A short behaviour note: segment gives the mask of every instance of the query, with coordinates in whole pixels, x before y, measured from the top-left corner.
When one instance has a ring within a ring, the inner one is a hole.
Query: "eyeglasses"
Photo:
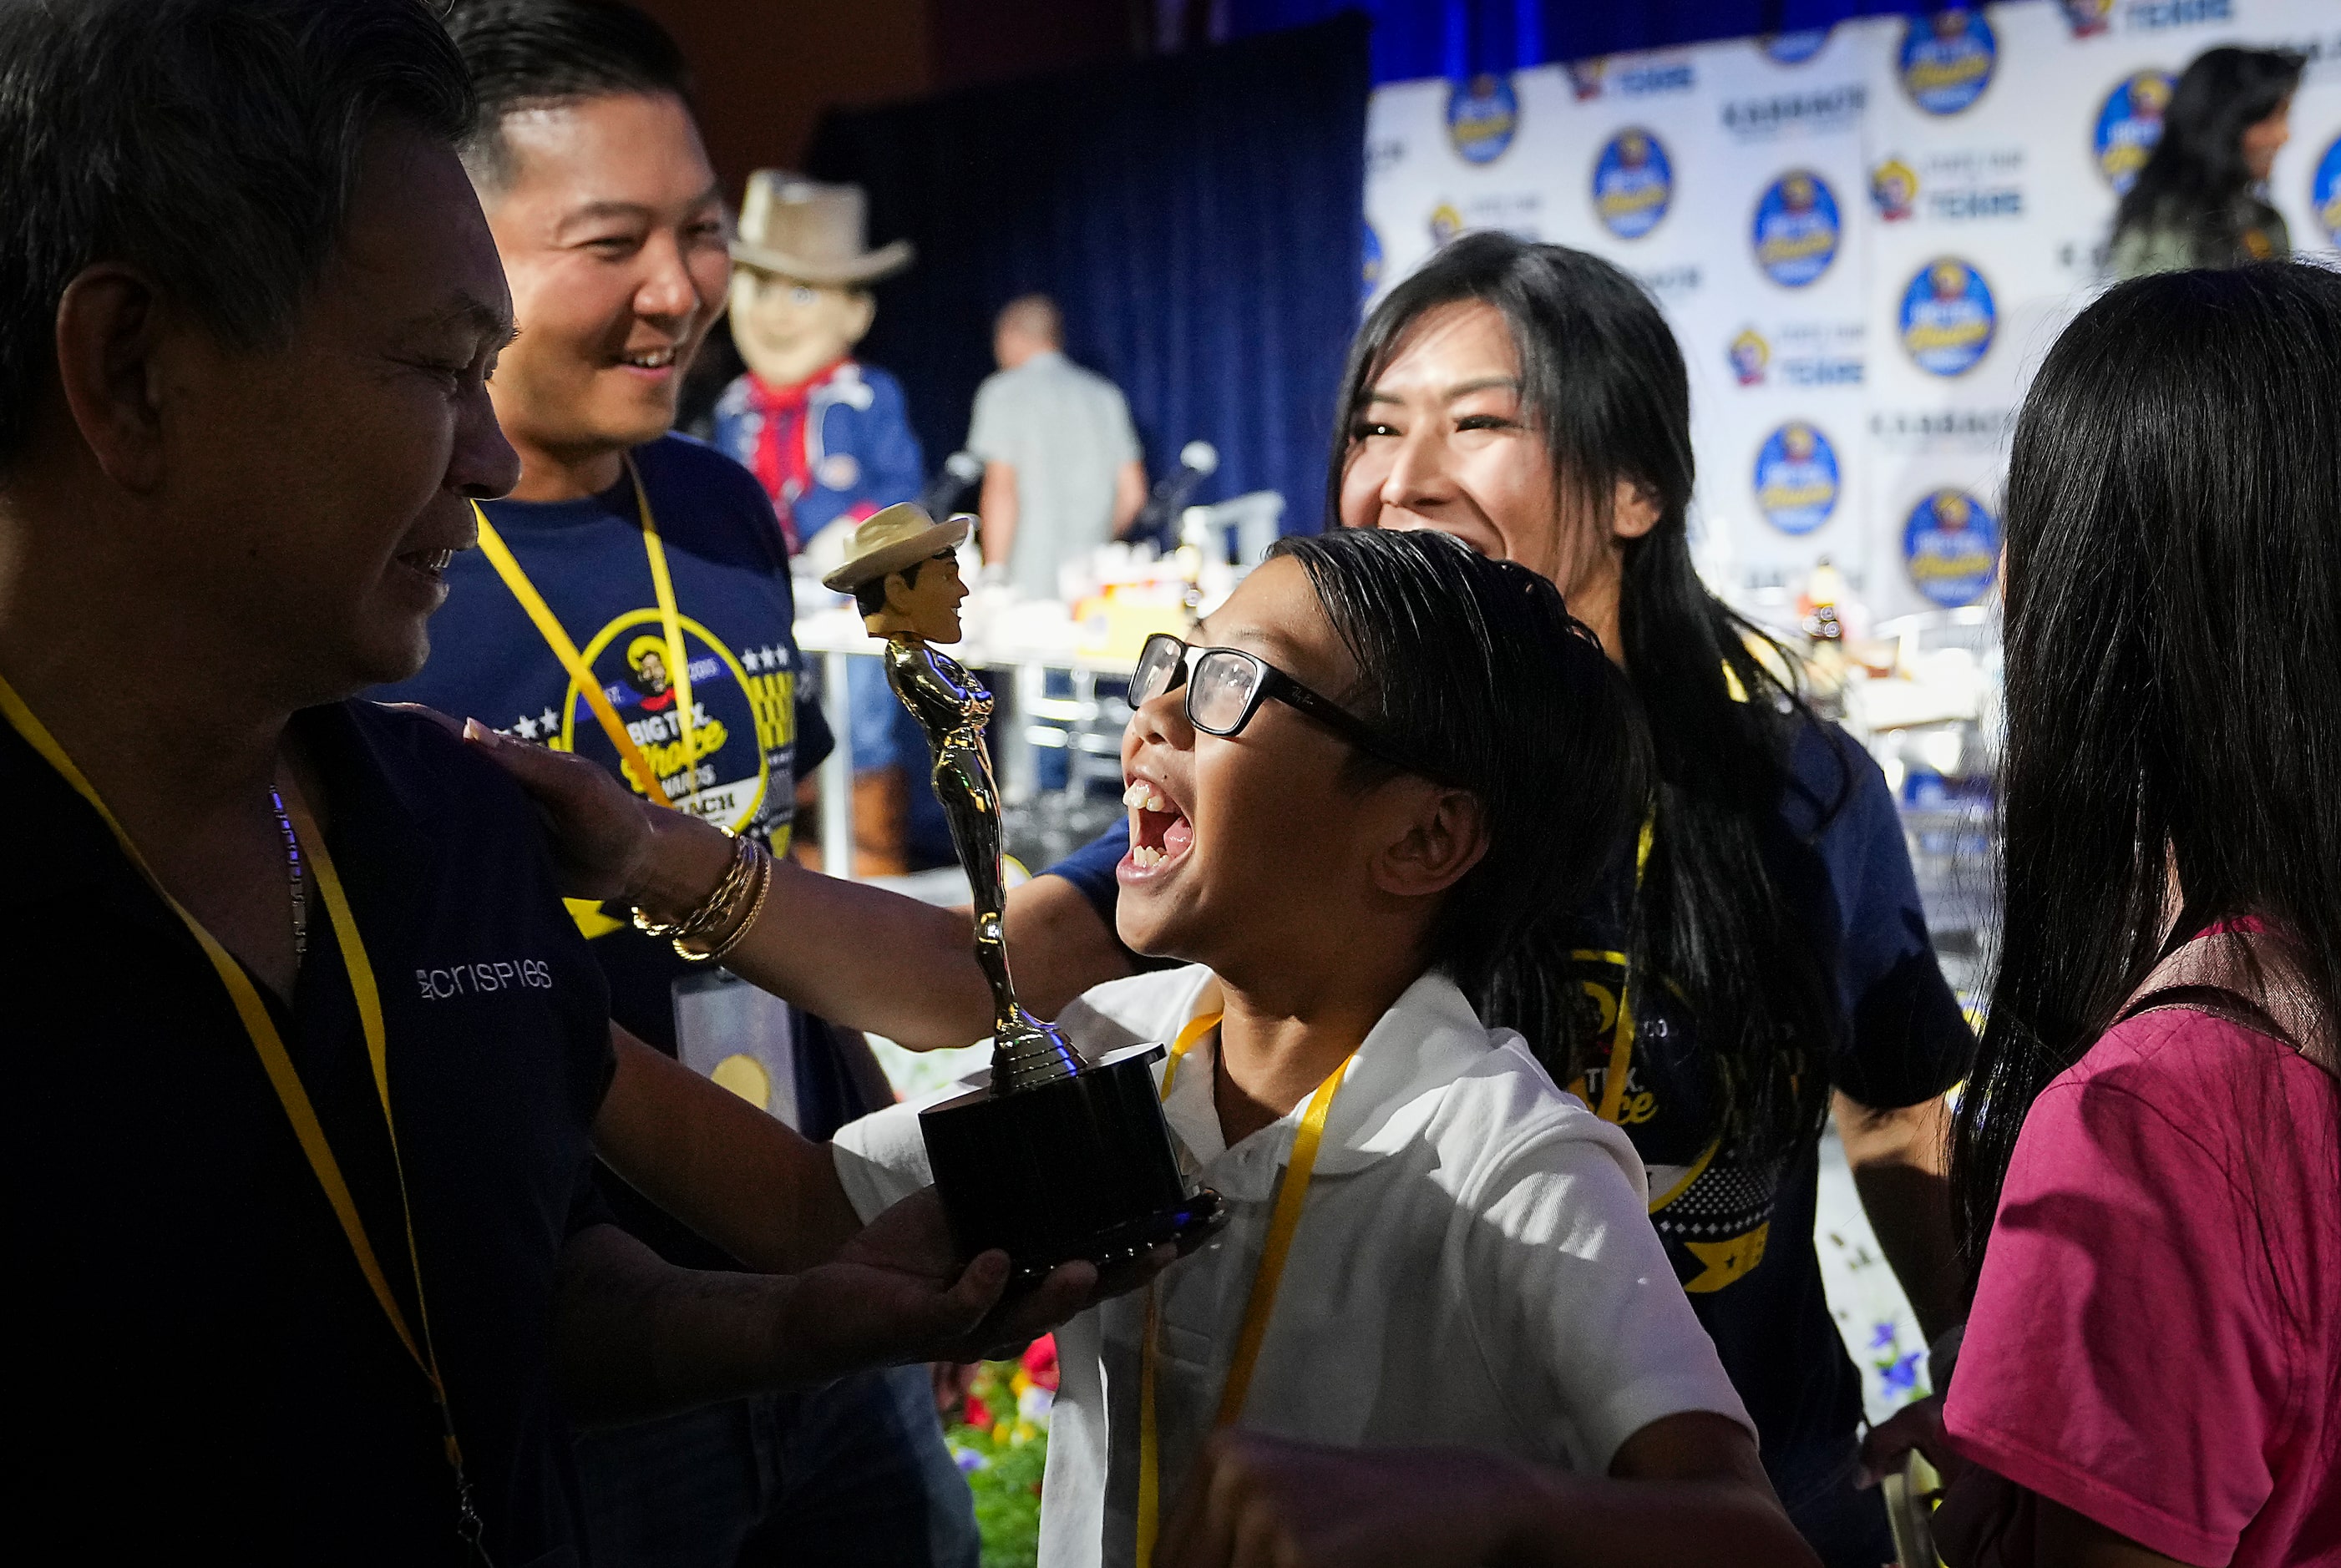
[[[1155,633],[1143,645],[1130,687],[1129,700],[1133,710],[1185,683],[1187,718],[1198,730],[1229,739],[1241,732],[1266,699],[1279,700],[1323,725],[1358,750],[1406,772],[1434,776],[1433,771],[1383,738],[1362,720],[1250,652],[1229,648],[1196,648],[1168,633]]]

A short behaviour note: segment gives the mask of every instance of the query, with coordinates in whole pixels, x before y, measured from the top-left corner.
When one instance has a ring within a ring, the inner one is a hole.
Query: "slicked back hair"
[[[512,114],[616,94],[671,95],[689,104],[692,82],[679,45],[655,19],[621,0],[457,0],[448,8],[447,27],[462,55],[481,106],[475,127],[462,148],[465,166],[482,196],[491,200],[508,190],[518,170],[503,125]]]
[[[57,309],[71,279],[100,261],[134,266],[227,343],[250,349],[282,341],[340,238],[369,133],[391,118],[453,145],[470,130],[473,104],[459,56],[422,0],[9,0],[0,6],[0,475],[24,453],[38,404],[55,380],[54,337]]]

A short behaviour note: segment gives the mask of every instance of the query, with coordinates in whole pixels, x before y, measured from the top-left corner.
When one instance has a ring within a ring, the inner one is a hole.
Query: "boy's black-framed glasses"
[[[1133,710],[1185,683],[1187,718],[1196,729],[1227,739],[1240,734],[1266,700],[1277,699],[1319,722],[1358,750],[1406,772],[1435,777],[1432,770],[1337,704],[1249,651],[1223,647],[1197,647],[1168,633],[1155,633],[1145,641],[1131,681],[1129,700]]]

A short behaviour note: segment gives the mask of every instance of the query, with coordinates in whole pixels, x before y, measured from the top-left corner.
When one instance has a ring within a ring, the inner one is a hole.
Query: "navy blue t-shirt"
[[[25,1350],[9,1373],[15,1492],[77,1559],[143,1563],[204,1553],[239,1563],[458,1563],[455,1496],[433,1398],[365,1282],[225,988],[195,941],[122,853],[100,818],[10,727],[0,723],[0,804],[11,823],[10,886],[34,895],[0,899],[0,945],[13,1009],[0,1143],[6,1160],[13,1310]],[[603,980],[560,902],[535,812],[509,778],[427,719],[351,701],[303,711],[293,723],[323,777],[327,843],[377,983],[386,1030],[388,1084],[432,1330],[490,1551],[498,1563],[573,1562],[577,1497],[547,1346],[558,1257],[572,1233],[608,1217],[591,1184],[590,1129],[611,1071]],[[346,968],[314,899],[310,944],[289,1009],[261,987],[408,1321],[416,1315],[392,1155]]]
[[[1818,1166],[1817,1144],[1777,1171],[1757,1171],[1720,1155],[1705,1076],[1696,1065],[1696,1025],[1677,996],[1635,995],[1636,1040],[1619,1119],[1649,1169],[1653,1224],[1762,1437],[1766,1457],[1784,1486],[1810,1471],[1809,1456],[1842,1448],[1861,1417],[1861,1384],[1829,1315],[1813,1239]],[[1909,1107],[1940,1095],[1966,1074],[1973,1037],[1934,955],[1893,799],[1876,763],[1835,725],[1805,725],[1796,737],[1780,815],[1763,846],[1768,863],[1837,985],[1847,1025],[1829,1067],[1832,1087],[1874,1109]],[[1576,971],[1602,1038],[1615,1019],[1633,876],[1628,863],[1583,912]],[[1111,924],[1118,888],[1112,869],[1129,848],[1126,820],[1056,867]],[[1605,1067],[1571,1087],[1597,1106],[1603,1098]]]
[[[674,805],[786,851],[794,819],[796,782],[832,749],[810,665],[794,646],[792,583],[769,498],[748,471],[700,442],[672,434],[633,450],[666,558],[691,672],[695,757],[684,758],[659,606],[631,479],[593,497],[557,502],[489,501],[483,511],[593,673]],[[449,597],[430,622],[431,656],[417,677],[372,694],[384,700],[416,702],[619,769],[617,753],[578,689],[483,551],[462,553],[448,568]],[[633,928],[627,908],[572,906],[610,983],[612,1017],[626,1030],[670,1055],[677,1054],[673,983],[702,970]],[[801,1128],[817,1137],[871,1108],[825,1026],[809,1018],[798,1031],[797,1099]],[[616,1183],[609,1193],[625,1226],[678,1265],[719,1268],[727,1260]]]

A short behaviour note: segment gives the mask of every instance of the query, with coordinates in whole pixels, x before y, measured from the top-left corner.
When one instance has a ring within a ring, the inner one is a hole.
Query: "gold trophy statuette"
[[[822,579],[828,588],[854,595],[868,631],[886,641],[882,655],[891,688],[918,722],[935,758],[931,779],[973,896],[973,952],[993,995],[993,1061],[989,1087],[930,1107],[921,1117],[939,1193],[963,1253],[1004,1246],[1026,1278],[1076,1256],[1108,1264],[1166,1240],[1195,1241],[1217,1223],[1217,1195],[1191,1189],[1179,1171],[1148,1066],[1163,1052],[1161,1044],[1135,1047],[1085,1065],[1054,1025],[1035,1018],[1017,1002],[1004,937],[1003,823],[983,731],[994,707],[991,692],[958,661],[931,646],[961,640],[960,605],[969,594],[955,557],[974,520],[960,515],[939,524],[914,504],[883,509],[856,528],[844,562]]]

